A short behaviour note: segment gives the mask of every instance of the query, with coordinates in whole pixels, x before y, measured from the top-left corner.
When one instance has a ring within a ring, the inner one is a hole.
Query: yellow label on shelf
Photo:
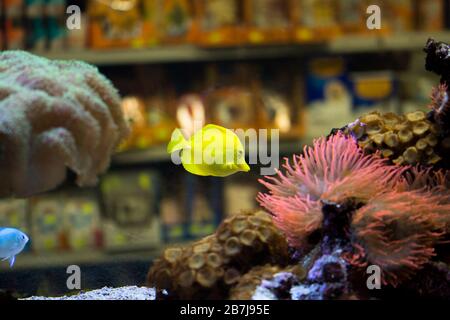
[[[139,185],[141,189],[146,190],[150,190],[151,186],[151,180],[149,175],[144,173],[143,173],[139,175],[138,180]]]
[[[55,239],[51,238],[46,238],[48,239],[45,239],[43,243],[44,247],[44,248],[48,249],[52,249],[55,248],[56,244],[56,243]]]
[[[313,39],[313,32],[310,30],[305,28],[301,28],[296,31],[296,36],[298,40],[307,41]]]
[[[111,191],[120,187],[121,183],[120,184],[120,179],[116,176],[109,176],[103,180],[101,187],[103,193],[106,193],[111,192]]]
[[[169,230],[169,236],[172,238],[177,238],[182,236],[183,234],[183,227],[180,225],[174,227]]]
[[[215,230],[215,228],[213,224],[198,224],[194,223],[190,225],[190,233],[194,235],[201,235],[213,233]]]
[[[338,57],[334,58],[317,58],[311,61],[310,66],[312,72],[314,76],[323,77],[336,77],[340,76],[344,72],[345,66],[344,60]]]
[[[55,214],[46,214],[43,221],[44,223],[44,224],[48,225],[52,225],[56,223],[57,219],[57,218]]]
[[[221,36],[220,32],[212,32],[214,33],[210,34],[209,38],[209,42],[214,43],[218,43],[222,41],[222,34]]]
[[[370,99],[379,99],[388,97],[392,92],[393,88],[392,81],[386,78],[380,78],[376,79],[374,78],[372,79],[359,79],[356,81],[355,90],[358,95],[363,98]]]
[[[264,37],[262,33],[257,31],[253,31],[249,34],[249,38],[251,42],[256,43],[260,43],[264,41]]]
[[[10,222],[12,226],[20,227],[19,224],[19,220],[20,222],[19,216],[16,214],[12,215],[10,218]]]
[[[94,209],[94,205],[91,203],[84,203],[82,207],[82,212],[86,214],[88,214],[93,213]]]
[[[152,38],[148,40],[148,45],[150,46],[154,46],[158,44],[158,40],[156,38]]]
[[[126,238],[122,233],[118,233],[117,235],[116,233],[115,240],[116,244],[122,245],[126,243]]]
[[[138,148],[144,149],[148,147],[150,144],[149,140],[145,137],[139,137],[136,144]]]
[[[86,239],[82,238],[77,238],[73,243],[74,248],[77,249],[83,248],[86,247],[87,243]]]
[[[144,41],[141,39],[136,39],[132,41],[132,47],[137,48],[142,48],[144,45]]]
[[[164,128],[161,129],[156,132],[157,139],[158,138],[160,140],[165,140],[169,137],[170,139],[170,131]]]

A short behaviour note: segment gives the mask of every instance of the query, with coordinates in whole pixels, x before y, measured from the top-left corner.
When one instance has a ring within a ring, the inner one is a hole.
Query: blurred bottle
[[[441,31],[444,27],[444,0],[421,0],[417,2],[417,16],[416,14],[418,29],[422,31]]]
[[[389,24],[391,27],[393,32],[403,32],[412,31],[414,26],[414,4],[413,0],[390,0],[387,6],[389,14]]]
[[[26,40],[26,48],[29,50],[34,50],[41,51],[45,49],[46,45],[46,34],[44,22],[44,0],[25,0],[25,12]]]
[[[25,31],[23,21],[24,23],[23,7],[24,3],[23,0],[4,0],[4,12],[5,40],[7,49],[25,49]]]
[[[51,50],[62,51],[65,47],[65,43],[67,31],[66,30],[65,16],[66,0],[45,0],[45,15],[47,24],[47,28],[46,32],[48,43],[48,49]]]

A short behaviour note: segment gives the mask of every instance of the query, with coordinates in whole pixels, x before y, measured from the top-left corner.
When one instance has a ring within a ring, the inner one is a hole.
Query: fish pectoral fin
[[[231,162],[230,163],[226,163],[225,165],[226,169],[231,170],[235,170],[237,167],[235,163]]]
[[[15,256],[12,256],[9,258],[10,262],[10,268],[12,268],[14,264],[15,260]]]
[[[4,261],[9,259],[9,257],[6,257],[1,260],[2,261]]]

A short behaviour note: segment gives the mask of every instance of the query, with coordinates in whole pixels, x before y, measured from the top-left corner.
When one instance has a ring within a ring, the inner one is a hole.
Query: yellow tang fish
[[[202,176],[212,176],[225,177],[240,171],[248,172],[251,169],[245,161],[245,153],[243,145],[236,134],[230,130],[220,126],[209,124],[193,134],[187,141],[179,128],[174,130],[167,148],[167,153],[172,153],[181,149],[181,162],[184,168],[190,173]]]

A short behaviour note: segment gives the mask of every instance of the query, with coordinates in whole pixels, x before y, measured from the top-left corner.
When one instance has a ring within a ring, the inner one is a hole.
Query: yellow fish
[[[212,176],[225,177],[240,171],[248,172],[251,169],[245,161],[245,153],[243,145],[236,134],[230,130],[220,126],[209,124],[193,134],[187,141],[179,129],[174,130],[167,148],[167,153],[172,153],[181,149],[181,162],[184,168],[190,173],[202,176]]]

